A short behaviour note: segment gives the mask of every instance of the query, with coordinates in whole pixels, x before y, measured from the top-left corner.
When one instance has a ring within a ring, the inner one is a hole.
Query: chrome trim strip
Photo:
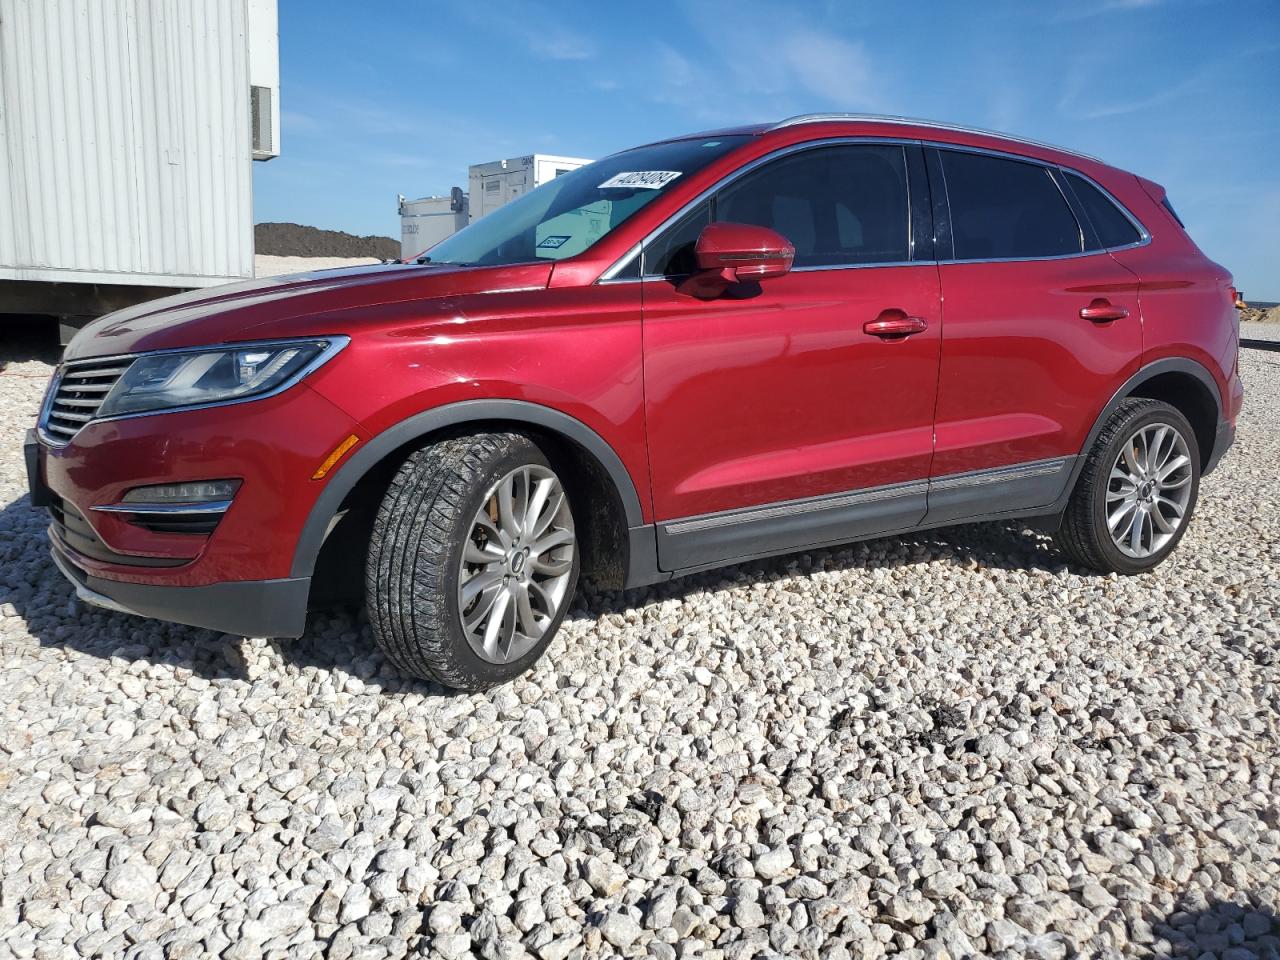
[[[957,124],[903,116],[854,113],[809,113],[787,118],[767,128],[772,131],[803,124],[825,122],[869,122],[926,127],[950,132],[967,133],[992,137],[1015,143],[1053,150],[1101,163],[1098,158],[1071,149],[1048,143],[988,129]]]
[[[833,270],[860,269],[890,268],[924,266],[937,266],[939,261],[933,260],[914,260],[912,261],[902,261],[822,265],[812,265],[800,267],[793,267],[790,272],[811,272]],[[658,279],[651,277],[647,279]]]
[[[986,469],[959,474],[949,475],[930,481],[930,489],[943,490],[985,485],[1058,473],[1068,468],[1075,458],[1074,457],[1036,461],[1004,467]]]
[[[91,506],[91,510],[100,512],[151,515],[188,515],[221,514],[226,512],[232,504],[231,500],[188,503],[157,503],[151,502],[121,503]]]
[[[675,522],[662,524],[663,531],[670,535],[680,535],[708,529],[806,513],[927,493],[928,482],[924,480],[833,495],[827,495],[783,502],[768,506],[729,512],[709,514]]]
[[[55,371],[48,396],[37,425],[37,435],[50,447],[61,448],[70,443],[78,433],[59,439],[50,438],[45,429],[48,412],[56,395],[56,384],[73,366],[100,363],[109,360],[128,359],[132,362],[143,357],[280,346],[301,343],[327,341],[329,345],[309,363],[288,379],[269,391],[231,399],[98,417],[84,424],[83,429],[93,424],[175,413],[209,409],[268,399],[289,390],[335,356],[350,343],[350,337],[338,334],[256,341],[239,341],[175,348],[66,361]]]
[[[928,492],[986,485],[1059,473],[1067,470],[1074,461],[1074,456],[1042,460],[951,475],[943,477],[781,502],[763,506],[708,514],[658,524],[665,534],[677,536],[715,528],[778,518],[923,494]]]
[[[78,579],[72,572],[70,568],[70,562],[63,557],[61,551],[55,548],[51,548],[50,553],[56,567],[73,587],[77,596],[81,601],[93,606],[108,610],[138,616],[142,615],[127,606],[89,588]]]

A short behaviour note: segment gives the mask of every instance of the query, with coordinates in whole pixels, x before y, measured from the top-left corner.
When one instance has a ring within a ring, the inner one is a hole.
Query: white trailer
[[[277,0],[0,0],[0,313],[53,314],[74,323],[118,307],[175,291],[254,276],[251,161],[279,154]]]
[[[408,259],[418,256],[441,240],[460,230],[468,224],[468,196],[456,186],[448,196],[431,196],[409,201],[402,195],[399,199],[399,212],[401,220],[401,259]]]
[[[469,166],[469,187],[470,219],[474,221],[522,195],[562,174],[570,172],[591,162],[585,159],[537,154]]]

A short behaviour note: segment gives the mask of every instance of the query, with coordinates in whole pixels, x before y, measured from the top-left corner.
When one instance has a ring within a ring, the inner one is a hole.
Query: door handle
[[[867,334],[889,340],[900,339],[925,331],[928,326],[927,321],[923,318],[906,315],[902,310],[892,309],[882,312],[876,319],[864,323],[863,330]]]
[[[1089,305],[1080,310],[1080,318],[1097,323],[1101,323],[1124,319],[1130,314],[1126,308],[1112,305],[1106,298],[1096,298]]]

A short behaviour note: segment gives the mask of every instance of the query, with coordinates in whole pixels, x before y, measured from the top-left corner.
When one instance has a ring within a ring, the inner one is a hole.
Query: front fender
[[[381,432],[364,444],[332,475],[310,512],[297,542],[291,572],[293,577],[310,577],[331,522],[347,495],[365,475],[395,450],[441,429],[470,423],[499,420],[527,424],[551,431],[579,445],[595,458],[611,479],[623,508],[628,528],[643,527],[644,518],[635,484],[619,456],[601,436],[580,421],[554,408],[525,401],[505,399],[478,399],[457,402],[418,413]]]

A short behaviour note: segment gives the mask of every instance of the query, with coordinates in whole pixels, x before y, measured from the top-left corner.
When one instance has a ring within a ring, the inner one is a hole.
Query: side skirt
[[[677,575],[762,557],[939,526],[992,519],[1042,516],[1062,510],[1077,457],[1064,457],[818,497],[790,501],[664,522],[655,525],[658,569]],[[628,587],[661,578],[651,575],[642,581],[633,563]]]

